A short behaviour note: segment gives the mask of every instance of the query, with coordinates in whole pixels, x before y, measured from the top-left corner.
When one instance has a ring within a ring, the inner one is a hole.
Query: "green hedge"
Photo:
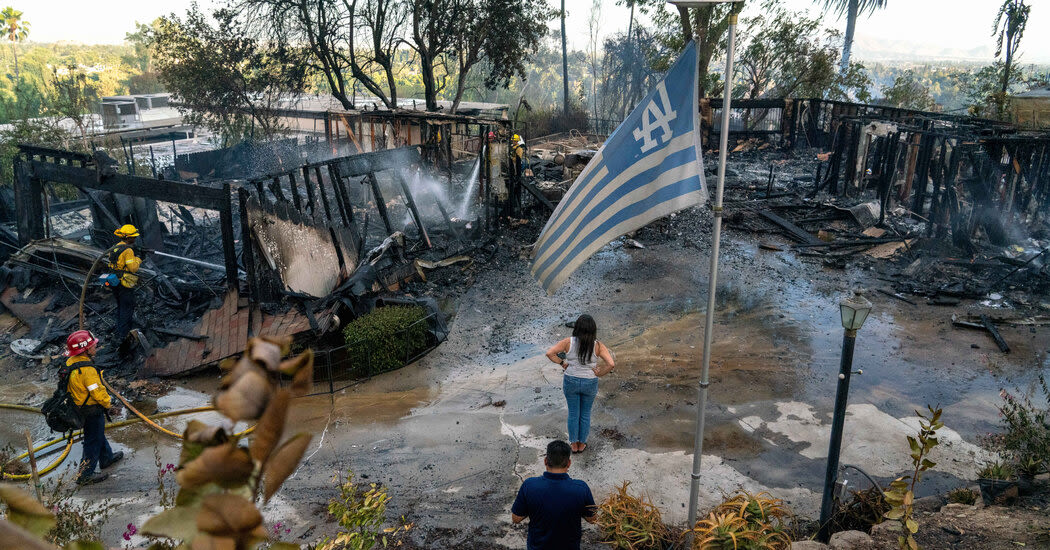
[[[354,320],[344,327],[343,334],[348,347],[348,357],[355,370],[360,368],[363,372],[368,364],[372,375],[396,369],[404,366],[406,358],[410,358],[424,349],[427,344],[427,324],[419,321],[427,316],[426,309],[416,306],[388,306],[378,308],[368,314]]]

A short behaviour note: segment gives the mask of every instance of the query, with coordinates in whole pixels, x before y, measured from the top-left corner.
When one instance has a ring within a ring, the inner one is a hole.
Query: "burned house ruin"
[[[324,141],[308,141],[309,155],[295,139],[179,155],[172,166],[153,177],[137,176],[135,162],[121,163],[100,150],[93,155],[23,145],[15,162],[14,194],[17,250],[10,256],[4,275],[9,282],[0,301],[32,328],[36,355],[80,325],[106,334],[112,299],[91,283],[100,255],[115,242],[114,228],[133,222],[143,235],[139,242],[148,259],[141,271],[146,288],[136,315],[142,364],[138,376],[173,376],[193,372],[242,351],[248,337],[290,334],[334,350],[345,345],[339,327],[379,306],[404,302],[425,305],[429,348],[440,342],[446,333],[442,314],[434,304],[403,295],[404,284],[424,278],[426,269],[478,251],[508,203],[507,181],[500,169],[508,148],[486,137],[492,132],[507,140],[507,121],[465,116],[367,112],[341,115]],[[327,376],[332,391],[346,369],[361,377],[369,374],[368,366],[349,365],[335,353],[322,352],[318,372]],[[66,209],[55,188],[73,189],[81,197],[68,207],[79,224],[56,223],[56,213]]]

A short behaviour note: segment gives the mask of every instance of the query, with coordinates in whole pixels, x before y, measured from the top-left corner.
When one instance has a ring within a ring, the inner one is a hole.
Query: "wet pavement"
[[[383,483],[392,495],[389,518],[403,515],[416,525],[411,538],[424,547],[524,547],[525,527],[510,525],[509,508],[521,479],[542,472],[542,451],[551,439],[567,437],[560,368],[543,357],[546,348],[572,332],[563,325],[585,311],[597,319],[600,339],[616,353],[617,370],[600,381],[587,452],[574,456],[570,475],[587,481],[599,500],[625,480],[652,498],[668,522],[683,523],[686,513],[709,256],[696,237],[673,235],[658,240],[653,232],[645,250],[609,246],[584,265],[555,296],[546,296],[528,274],[526,261],[516,259],[515,240],[505,239],[503,265],[484,272],[458,302],[449,340],[417,363],[337,393],[298,400],[292,412],[292,426],[315,433],[303,464],[266,510],[268,520],[284,522],[303,543],[333,529],[321,524],[326,501],[337,494],[332,476],[352,469],[361,481]],[[877,285],[874,271],[825,269],[787,252],[760,251],[751,237],[729,230],[723,245],[701,484],[701,509],[708,509],[735,488],[769,492],[787,500],[797,513],[813,516],[818,512],[842,336],[837,303],[851,287]],[[1029,384],[1049,368],[1047,328],[1001,328],[1014,352],[1001,355],[985,333],[950,328],[950,315],[967,309],[908,304],[874,293],[875,311],[858,336],[854,367],[865,372],[852,378],[842,462],[859,466],[882,482],[902,474],[910,465],[905,437],[918,427],[913,411],[933,404],[944,407],[945,430],[931,458],[938,463],[919,493],[941,492],[975,478],[977,461],[988,460],[975,438],[997,427],[998,388]],[[122,503],[108,522],[107,542],[116,545],[126,523],[140,523],[151,511],[143,508],[156,484],[155,445],[162,464],[178,456],[173,442],[138,425],[112,433],[111,440],[131,455],[108,482],[81,490],[81,498],[113,498]],[[161,411],[205,404],[218,379],[210,375],[177,382],[183,387],[156,401]],[[34,415],[2,411],[0,442],[18,445],[27,426],[39,441],[50,437]],[[2,402],[40,402],[52,382],[13,381],[0,388]],[[13,364],[5,378],[36,378],[36,373]],[[164,421],[173,430],[185,424],[186,417]],[[214,422],[217,414],[196,415]]]

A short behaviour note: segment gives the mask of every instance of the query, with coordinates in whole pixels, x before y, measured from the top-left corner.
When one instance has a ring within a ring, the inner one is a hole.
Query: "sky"
[[[875,60],[917,55],[934,59],[954,59],[990,62],[994,53],[994,40],[990,35],[995,15],[1001,0],[888,0],[888,7],[858,22],[855,54],[857,58]],[[134,22],[148,22],[161,15],[173,12],[183,13],[193,0],[35,0],[25,5],[11,4],[24,12],[24,18],[31,23],[30,40],[41,42],[67,41],[91,44],[120,44],[126,33],[134,29]],[[570,48],[583,49],[589,41],[588,27],[593,5],[598,4],[600,36],[626,30],[630,13],[613,0],[566,0],[568,38]],[[1050,63],[1050,0],[1030,0],[1031,16],[1022,44],[1022,63]],[[814,0],[782,0],[789,9],[809,12],[816,17],[820,12]],[[828,14],[828,25],[844,30],[845,22]],[[762,2],[750,0],[744,14],[756,12]],[[199,0],[201,7],[216,5],[218,0]],[[554,6],[559,0],[547,0]]]

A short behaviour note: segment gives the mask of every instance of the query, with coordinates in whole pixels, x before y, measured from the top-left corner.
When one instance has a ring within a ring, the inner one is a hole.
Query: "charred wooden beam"
[[[326,217],[330,222],[334,222],[328,197],[321,171],[319,166],[312,167],[313,168],[318,188]]]
[[[312,214],[316,212],[316,200],[310,176],[310,171],[309,167],[304,165],[302,168],[302,175],[307,197],[307,206]]]
[[[14,189],[15,209],[18,214],[17,221],[18,240],[20,245],[27,245],[30,241],[44,238],[45,234],[43,199],[43,188],[40,180],[33,177],[29,163],[17,155],[13,160],[14,178]]]
[[[262,180],[256,180],[251,183],[254,183],[257,192],[257,196],[258,200],[261,205],[266,205],[270,203],[270,202],[266,196],[264,186]]]
[[[271,191],[274,195],[277,200],[280,201],[288,202],[288,200],[284,194],[281,187],[280,176],[274,176],[271,183],[270,188]]]
[[[405,179],[402,171],[395,171],[395,177],[405,197],[407,204],[420,233],[421,237],[429,249],[433,247],[421,215],[418,210],[413,196]]]
[[[222,236],[222,242],[226,271],[226,280],[228,285],[231,290],[237,290],[239,282],[238,279],[238,267],[234,242],[235,239],[234,234],[232,211],[232,199],[231,186],[229,183],[225,183],[222,190],[225,195],[225,200],[219,208],[220,220],[220,228]]]
[[[333,164],[328,166],[330,181],[334,191],[343,219],[344,225],[348,226],[354,223],[353,212],[353,206],[345,189],[339,169],[338,165]]]
[[[380,189],[378,180],[373,172],[369,172],[366,177],[371,187],[378,211],[386,229],[387,235],[393,234],[394,230],[392,225],[386,208],[385,201]]]
[[[533,183],[523,179],[521,183],[524,189],[525,189],[531,194],[542,204],[552,212],[555,210],[555,206]]]
[[[33,178],[44,181],[70,184],[85,188],[174,203],[208,209],[217,210],[223,208],[224,198],[222,189],[180,182],[159,182],[151,178],[115,174],[102,177],[100,182],[97,172],[93,169],[62,165],[39,161],[28,161],[29,174]]]
[[[260,297],[259,293],[257,276],[255,267],[254,240],[251,235],[251,231],[247,207],[249,199],[249,194],[248,190],[242,187],[238,191],[242,253],[242,257],[247,277],[249,297],[253,303],[259,303]]]
[[[301,213],[303,212],[300,195],[294,170],[287,174],[288,180],[289,180],[290,192],[292,196],[295,209]]]
[[[996,326],[991,321],[987,315],[981,315],[981,323],[985,329],[989,332],[992,337],[1001,351],[1005,353],[1010,353],[1010,348],[1001,335]]]
[[[763,217],[771,222],[787,231],[792,237],[810,246],[820,246],[828,244],[791,222],[767,210],[757,212]]]
[[[909,236],[903,236],[899,237],[889,237],[840,241],[829,241],[827,242],[816,239],[817,242],[803,243],[792,245],[796,248],[830,248],[873,245],[895,242],[904,242],[914,237]]]
[[[73,165],[77,163],[82,167],[93,162],[93,157],[89,154],[24,144],[20,144],[18,149],[29,159],[39,156],[43,160],[49,157],[53,158],[56,164],[61,160],[64,160],[66,165]]]
[[[367,174],[391,169],[404,167],[421,162],[421,158],[417,147],[410,146],[399,148],[359,154],[344,158],[326,162],[321,164],[335,164],[339,169],[339,173],[345,177],[363,176]]]

